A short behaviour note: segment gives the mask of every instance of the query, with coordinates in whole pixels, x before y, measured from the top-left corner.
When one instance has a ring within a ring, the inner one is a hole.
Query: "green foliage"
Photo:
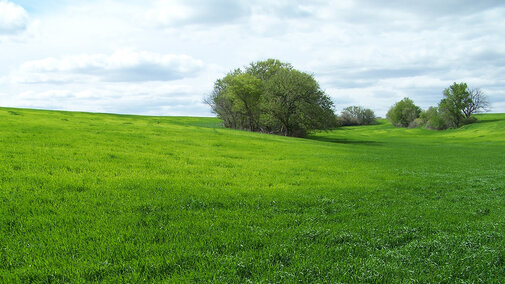
[[[365,127],[347,127],[298,139],[222,128],[217,118],[153,117],[0,108],[0,283],[7,283],[189,283],[197,282],[212,283],[365,283],[418,282],[423,283],[472,282],[505,283],[505,181],[501,176],[505,169],[505,114],[478,115],[479,123],[439,132],[422,129],[395,128],[381,119],[377,125]]]
[[[262,91],[262,84],[259,79],[247,73],[242,73],[229,77],[229,84],[222,95],[231,102],[231,108],[235,115],[239,120],[237,121],[238,127],[236,128],[248,128],[248,130],[255,131],[259,129],[260,111],[260,99]]]
[[[294,69],[291,64],[282,62],[276,59],[268,59],[264,61],[259,61],[250,63],[250,65],[245,68],[245,72],[254,76],[261,80],[261,81],[266,82],[280,70],[292,70]]]
[[[471,117],[465,118],[463,119],[462,124],[465,125],[474,123],[478,121],[476,117],[472,116]]]
[[[444,97],[439,104],[439,110],[443,115],[448,126],[452,128],[457,128],[463,125],[472,123],[476,121],[476,119],[471,117],[473,114],[488,110],[489,104],[487,98],[481,90],[477,89],[469,90],[466,83],[454,83],[450,87],[445,89],[443,93]]]
[[[318,84],[311,75],[296,70],[289,64],[273,59],[252,63],[243,71],[239,69],[216,81],[213,92],[206,100],[218,117],[222,119],[224,127],[239,129],[302,137],[312,131],[330,129],[336,127],[336,119],[332,109],[333,105],[330,99],[320,88]]]
[[[444,97],[439,104],[439,110],[444,113],[447,119],[447,122],[451,127],[456,128],[462,126],[465,118],[463,111],[472,102],[468,88],[466,83],[455,83],[444,90],[443,95]]]
[[[265,83],[265,92],[263,108],[262,107],[264,116],[262,122],[264,132],[281,134],[288,136],[304,137],[309,131],[319,129],[329,129],[336,126],[335,117],[332,109],[333,104],[329,97],[324,94],[320,89],[318,84],[311,75],[292,69],[281,69]]]
[[[447,129],[451,126],[450,125],[447,118],[445,113],[439,111],[438,107],[431,107],[427,110],[422,112],[420,116],[420,120],[422,121],[422,125],[429,129],[438,130],[443,130]]]
[[[359,106],[349,106],[343,110],[338,118],[339,125],[344,126],[369,125],[376,124],[377,122],[376,116],[372,110]]]
[[[408,128],[417,128],[422,126],[426,124],[425,123],[421,117],[415,119],[409,124]]]
[[[391,107],[386,116],[389,121],[395,126],[400,127],[407,127],[417,118],[418,118],[422,110],[417,106],[414,103],[410,98],[404,98],[404,99],[396,103]]]

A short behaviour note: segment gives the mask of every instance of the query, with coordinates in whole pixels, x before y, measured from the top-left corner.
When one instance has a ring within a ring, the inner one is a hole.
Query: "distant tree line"
[[[467,124],[475,122],[476,118],[471,115],[489,110],[489,102],[486,95],[479,89],[469,89],[467,83],[454,83],[443,91],[443,97],[437,107],[431,107],[426,110],[421,110],[410,98],[405,98],[392,106],[388,112],[386,117],[394,126],[401,127],[423,127],[431,129],[440,130],[451,128],[457,128]]]
[[[264,61],[253,62],[244,68],[231,71],[224,77],[215,81],[212,93],[204,101],[209,104],[212,110],[223,122],[224,127],[290,136],[302,137],[316,130],[327,130],[342,126],[372,125],[377,123],[377,118],[372,110],[361,106],[350,106],[343,109],[339,115],[334,114],[334,105],[331,99],[326,95],[312,75],[294,69],[292,65],[275,59],[269,59]],[[487,98],[480,89],[469,89],[466,83],[455,83],[443,91],[443,97],[438,106],[423,110],[415,104],[410,98],[406,98],[394,104],[388,112],[386,117],[396,127],[423,127],[440,130],[450,128],[456,128],[475,121],[473,114],[488,110],[489,104]]]

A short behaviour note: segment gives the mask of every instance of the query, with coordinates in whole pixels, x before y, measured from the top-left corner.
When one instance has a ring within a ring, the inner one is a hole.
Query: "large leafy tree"
[[[297,136],[301,137],[312,131],[332,128],[336,126],[336,118],[333,112],[333,104],[330,98],[322,91],[314,78],[309,74],[296,70],[289,64],[273,59],[269,59],[265,61],[253,62],[243,70],[238,69],[228,74],[223,78],[216,80],[213,91],[206,101],[221,120],[222,118],[224,127],[279,134],[289,136]]]
[[[452,127],[458,127],[462,125],[465,118],[463,111],[466,108],[470,105],[472,101],[470,96],[470,92],[468,91],[468,87],[466,83],[455,83],[448,88],[447,88],[442,92],[444,97],[439,104],[439,110],[446,114]]]

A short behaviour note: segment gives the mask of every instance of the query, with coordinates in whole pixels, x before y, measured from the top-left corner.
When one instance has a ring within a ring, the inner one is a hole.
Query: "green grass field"
[[[395,128],[384,121],[374,126],[347,127],[301,139],[223,129],[216,118],[152,117],[0,108],[0,282],[131,282],[345,282],[505,282],[505,114],[478,115],[480,122],[457,130],[437,131]]]

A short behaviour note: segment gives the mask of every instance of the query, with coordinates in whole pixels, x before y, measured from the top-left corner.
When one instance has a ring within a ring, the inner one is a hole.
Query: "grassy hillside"
[[[419,129],[398,129],[385,122],[375,126],[349,127],[300,139],[222,129],[214,118],[151,117],[0,108],[0,282],[24,281],[59,282],[105,281],[112,282],[177,281],[254,282],[305,281],[381,282],[395,280],[429,282],[466,281],[505,282],[505,114],[479,115],[480,122],[460,129],[441,132]]]

